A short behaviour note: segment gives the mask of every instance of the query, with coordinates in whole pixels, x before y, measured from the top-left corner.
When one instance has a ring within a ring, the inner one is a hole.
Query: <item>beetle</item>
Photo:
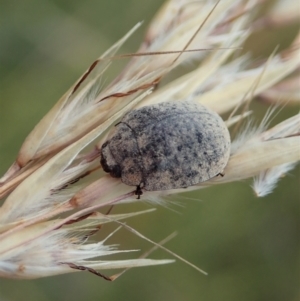
[[[100,151],[101,157],[100,162],[104,171],[108,173],[113,177],[120,178],[125,185],[136,186],[136,195],[140,198],[144,190],[155,191],[184,188],[206,181],[222,173],[229,159],[231,142],[229,132],[224,122],[218,114],[194,101],[168,101],[139,108],[128,112],[116,126],[111,138],[103,144]]]

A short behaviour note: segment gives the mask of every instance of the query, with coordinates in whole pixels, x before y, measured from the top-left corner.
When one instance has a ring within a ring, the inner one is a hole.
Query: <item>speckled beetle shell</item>
[[[222,119],[216,113],[193,101],[171,101],[143,107],[127,113],[121,121],[116,126],[115,131],[111,138],[102,145],[101,152],[101,164],[104,170],[114,177],[121,178],[122,182],[131,186],[137,186],[136,193],[139,197],[142,193],[141,188],[150,191],[166,190],[191,186],[212,178],[222,173],[228,161],[230,153],[230,136],[227,128]]]

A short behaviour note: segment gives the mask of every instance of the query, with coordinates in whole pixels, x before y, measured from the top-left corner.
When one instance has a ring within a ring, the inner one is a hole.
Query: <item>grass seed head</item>
[[[142,197],[156,204],[163,202],[164,197],[219,184],[255,177],[253,188],[258,197],[272,192],[279,178],[293,168],[300,158],[299,148],[300,138],[299,114],[268,129],[265,125],[253,130],[250,125],[241,133],[240,123],[256,114],[249,109],[250,102],[255,98],[272,103],[299,104],[300,97],[297,88],[299,61],[298,37],[288,50],[271,54],[268,59],[253,63],[250,55],[240,51],[248,37],[262,29],[265,25],[282,26],[295,20],[294,15],[276,8],[284,3],[295,12],[293,1],[285,2],[279,0],[269,14],[262,17],[255,13],[263,1],[247,0],[200,1],[170,0],[162,7],[146,31],[145,38],[136,54],[132,54],[129,63],[113,81],[104,86],[102,78],[112,61],[117,59],[116,52],[141,24],[136,26],[90,66],[87,70],[35,127],[25,140],[14,163],[0,181],[0,197],[7,197],[0,209],[0,276],[15,278],[35,278],[83,270],[98,274],[97,270],[107,268],[123,268],[168,263],[172,261],[144,259],[103,261],[97,258],[105,255],[126,252],[106,244],[106,239],[99,242],[90,242],[89,237],[100,229],[100,225],[110,222],[119,223],[120,219],[136,214],[104,215],[98,212],[105,206],[137,201],[133,188],[103,173],[99,163],[99,151],[108,134],[109,129],[119,122],[125,114],[133,109],[168,101],[193,101],[204,105],[219,114],[230,115],[226,123],[229,128],[237,127],[239,134],[232,132],[233,144],[229,161],[225,168],[223,177],[215,177],[203,183],[183,189],[176,189],[144,193]],[[177,67],[192,61],[195,69],[162,86],[161,79]],[[277,13],[282,13],[285,18],[275,18]],[[283,21],[273,23],[274,19]],[[63,212],[65,217],[59,218]]]

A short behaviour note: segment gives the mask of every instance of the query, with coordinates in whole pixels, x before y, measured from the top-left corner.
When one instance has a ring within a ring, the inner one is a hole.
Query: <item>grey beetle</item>
[[[131,186],[136,186],[136,194],[139,199],[143,189],[150,191],[165,190],[188,187],[210,179],[222,173],[229,159],[230,151],[230,136],[226,126],[219,115],[194,101],[169,101],[140,108],[129,112],[123,118],[116,126],[115,131],[109,140],[102,145],[101,152],[101,164],[105,172],[110,173],[111,177],[121,178],[122,182]]]

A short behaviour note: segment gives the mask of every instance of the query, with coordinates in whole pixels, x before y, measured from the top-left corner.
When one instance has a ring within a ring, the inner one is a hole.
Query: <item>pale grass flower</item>
[[[103,214],[97,211],[105,206],[137,201],[134,189],[100,171],[99,150],[108,135],[108,130],[121,119],[124,114],[134,108],[166,101],[196,100],[220,114],[229,114],[226,123],[231,130],[233,140],[230,160],[224,171],[224,177],[216,177],[192,187],[167,191],[144,192],[142,198],[156,204],[164,204],[164,197],[210,186],[255,177],[253,188],[258,197],[272,192],[279,178],[295,167],[300,158],[299,143],[300,126],[299,115],[290,118],[269,129],[266,122],[255,129],[250,125],[241,132],[241,123],[252,117],[253,113],[249,111],[249,104],[255,96],[272,104],[299,104],[299,90],[296,83],[299,78],[299,50],[297,41],[282,53],[273,52],[267,60],[254,64],[248,55],[241,54],[241,49],[247,38],[267,24],[279,26],[296,20],[294,14],[289,17],[290,10],[281,11],[278,7],[285,2],[278,1],[270,13],[263,18],[256,18],[255,11],[263,1],[249,0],[196,1],[174,0],[166,3],[151,23],[140,48],[122,72],[110,83],[104,84],[102,78],[123,43],[132,36],[141,24],[135,27],[96,61],[91,66],[36,126],[24,141],[17,158],[5,175],[0,180],[0,197],[7,197],[0,210],[0,277],[31,278],[42,277],[80,270],[86,270],[106,278],[96,271],[104,269],[123,268],[170,263],[169,259],[155,260],[140,258],[128,260],[101,260],[101,256],[132,251],[120,250],[116,246],[107,244],[106,239],[91,243],[88,238],[100,229],[100,225],[113,222],[119,224],[145,239],[142,235],[119,221],[145,212],[135,212],[121,215]],[[192,62],[195,69],[163,86],[156,88],[162,78],[180,64]],[[282,23],[274,21],[280,11]]]

